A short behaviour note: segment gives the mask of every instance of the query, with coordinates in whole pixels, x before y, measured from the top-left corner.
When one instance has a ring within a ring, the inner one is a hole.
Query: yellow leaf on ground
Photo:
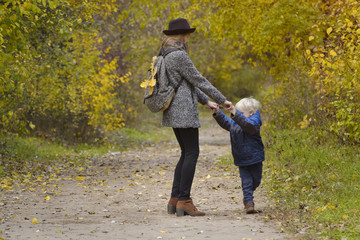
[[[50,200],[50,196],[46,196],[45,200],[47,201]]]
[[[39,222],[38,222],[36,217],[34,217],[32,221],[33,224],[39,224]]]

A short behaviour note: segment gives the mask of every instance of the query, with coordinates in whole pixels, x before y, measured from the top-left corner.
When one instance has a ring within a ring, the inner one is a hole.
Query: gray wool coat
[[[206,104],[210,96],[217,104],[223,104],[226,100],[222,93],[215,88],[209,81],[198,72],[187,53],[183,50],[179,51],[175,51],[168,54],[165,58],[165,63],[169,78],[169,81],[175,86],[183,79],[184,79],[177,91],[175,96],[168,109],[163,112],[163,116],[162,125],[165,126],[175,128],[201,128],[199,117],[198,101],[202,104]]]

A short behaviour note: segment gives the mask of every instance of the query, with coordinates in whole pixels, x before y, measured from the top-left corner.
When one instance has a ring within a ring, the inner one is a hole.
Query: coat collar
[[[260,125],[261,127],[262,123],[262,122],[259,110],[258,110],[252,115],[248,118],[247,118],[238,110],[236,110],[236,113],[240,115],[243,118],[249,123],[250,123],[256,126],[256,125]]]

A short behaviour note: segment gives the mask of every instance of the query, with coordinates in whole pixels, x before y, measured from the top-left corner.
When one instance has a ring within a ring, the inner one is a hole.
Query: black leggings
[[[175,169],[173,184],[172,190],[171,197],[177,197],[181,200],[186,200],[190,199],[190,193],[193,180],[195,172],[197,160],[199,155],[199,137],[198,128],[173,128],[176,137],[181,149],[181,156],[179,161]]]

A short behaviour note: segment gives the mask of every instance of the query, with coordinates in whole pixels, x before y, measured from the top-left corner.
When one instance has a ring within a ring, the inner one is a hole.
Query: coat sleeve
[[[213,116],[219,125],[223,128],[228,131],[230,131],[230,129],[232,125],[233,123],[234,125],[234,121],[231,119],[227,118],[225,114],[224,114],[220,109],[218,113],[214,113]]]
[[[241,127],[243,131],[251,135],[253,135],[255,134],[257,130],[256,126],[252,124],[247,121],[246,122],[246,117],[237,110],[236,111],[235,115],[231,114],[231,116],[232,120],[236,123]]]
[[[208,96],[201,91],[200,89],[196,88],[195,87],[195,92],[197,96],[198,100],[201,104],[205,105],[209,100]]]
[[[175,66],[177,71],[181,74],[182,77],[186,79],[190,84],[199,89],[209,97],[213,99],[216,103],[221,104],[223,104],[226,100],[225,96],[212,85],[206,78],[201,75],[193,64],[190,58],[186,52],[182,51],[177,51],[175,54],[177,55],[176,64]]]

